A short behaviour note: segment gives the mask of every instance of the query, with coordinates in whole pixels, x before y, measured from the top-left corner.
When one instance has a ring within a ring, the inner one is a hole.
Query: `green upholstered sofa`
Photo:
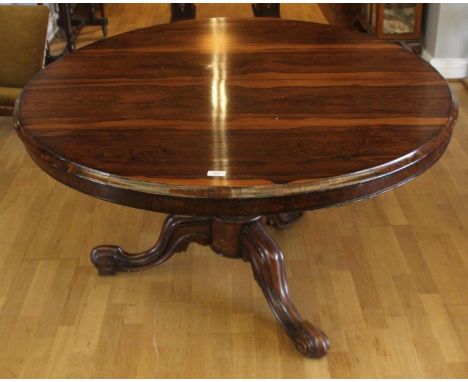
[[[45,6],[36,6],[0,5],[0,115],[11,115],[13,110],[14,103],[27,81],[33,77],[43,67],[45,47],[49,14],[49,9]]]

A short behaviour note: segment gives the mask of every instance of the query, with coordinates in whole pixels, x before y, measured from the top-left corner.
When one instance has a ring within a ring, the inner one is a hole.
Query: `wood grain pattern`
[[[158,268],[137,274],[124,273],[113,279],[99,278],[89,261],[89,248],[104,242],[117,242],[130,252],[138,252],[153,245],[165,215],[123,207],[88,197],[58,183],[46,175],[31,161],[13,130],[10,117],[0,119],[0,333],[0,376],[5,377],[200,377],[261,377],[279,378],[376,377],[462,378],[468,374],[468,307],[466,303],[468,266],[467,254],[468,242],[468,92],[461,83],[451,84],[460,102],[460,118],[447,152],[433,168],[409,184],[376,198],[342,207],[308,212],[288,231],[268,230],[284,250],[290,291],[301,314],[323,329],[332,343],[328,356],[313,362],[300,356],[289,343],[289,339],[274,321],[262,294],[251,277],[249,264],[213,256],[209,248],[194,245]]]
[[[374,199],[352,205],[307,213],[289,232],[274,231],[275,238],[289,255],[286,259],[291,291],[304,314],[327,331],[333,344],[328,357],[315,362],[302,359],[287,343],[288,339],[281,330],[276,330],[265,303],[249,273],[247,264],[215,257],[204,247],[195,246],[156,270],[136,275],[129,273],[108,281],[98,278],[88,259],[89,248],[101,242],[120,242],[127,250],[137,252],[153,244],[165,216],[106,203],[80,194],[51,180],[29,159],[12,128],[10,118],[0,118],[0,278],[0,376],[5,377],[180,377],[268,377],[272,378],[385,377],[465,377],[468,372],[468,307],[466,303],[468,264],[466,257],[468,230],[468,166],[468,93],[462,84],[452,86],[460,102],[460,115],[457,129],[444,157],[428,172],[406,186]],[[109,34],[169,20],[168,5],[150,4],[135,5],[111,4],[105,10],[111,19]],[[79,37],[78,47],[101,37],[101,30],[90,28]],[[303,16],[310,4],[287,4],[290,10]],[[347,305],[331,303],[338,298]]]
[[[70,186],[102,198],[134,207],[173,213],[233,216],[267,214],[317,208],[372,196],[409,180],[434,163],[448,144],[457,113],[457,109],[447,84],[433,68],[422,60],[397,46],[354,32],[347,32],[318,24],[280,20],[249,20],[219,18],[157,26],[128,33],[97,42],[51,65],[27,85],[18,106],[16,127],[34,159],[45,171]],[[223,178],[206,177],[208,170],[227,171]]]

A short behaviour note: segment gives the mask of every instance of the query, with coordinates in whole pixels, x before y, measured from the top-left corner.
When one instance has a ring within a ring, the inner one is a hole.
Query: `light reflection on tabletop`
[[[226,24],[223,18],[211,19],[211,36],[210,41],[213,53],[211,66],[209,66],[212,72],[211,87],[211,104],[212,108],[211,112],[212,134],[212,168],[206,170],[219,171],[225,171],[229,174],[229,164],[228,141],[226,135],[226,124],[228,100],[226,89],[227,67],[227,45]]]

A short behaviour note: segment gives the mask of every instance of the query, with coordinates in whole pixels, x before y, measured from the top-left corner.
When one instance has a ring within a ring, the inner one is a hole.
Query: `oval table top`
[[[27,84],[16,107],[16,128],[30,154],[39,166],[59,181],[91,195],[129,206],[171,213],[236,216],[255,215],[325,207],[370,197],[408,181],[432,165],[446,149],[457,114],[457,107],[447,83],[427,62],[397,45],[372,38],[364,34],[313,23],[275,19],[215,19],[188,21],[156,26],[126,33],[94,43],[49,65]]]

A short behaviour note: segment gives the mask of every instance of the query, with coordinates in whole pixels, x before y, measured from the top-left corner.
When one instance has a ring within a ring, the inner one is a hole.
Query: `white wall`
[[[57,25],[58,13],[55,4],[51,3],[42,3],[51,9],[50,10],[49,17],[49,21],[47,35],[47,41],[50,43],[59,29]]]
[[[468,4],[429,4],[426,15],[423,45],[424,45],[423,57],[431,63],[445,78],[462,78],[468,76]]]

